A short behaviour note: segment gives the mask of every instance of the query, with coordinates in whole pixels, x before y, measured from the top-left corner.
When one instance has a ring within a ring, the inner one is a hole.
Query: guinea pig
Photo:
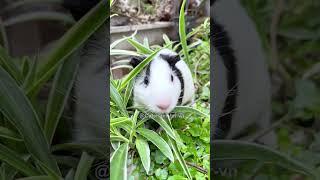
[[[212,2],[210,11],[214,17],[210,23],[213,28],[211,46],[213,54],[213,92],[214,112],[213,119],[215,126],[214,133],[216,139],[236,139],[240,137],[245,130],[255,124],[258,131],[270,126],[271,116],[271,87],[266,60],[259,35],[252,20],[251,20],[238,0],[217,0]],[[276,139],[275,133],[272,130],[271,132],[260,138],[258,141],[275,147]]]
[[[176,53],[168,49],[162,49],[156,54],[154,58],[138,76],[134,80],[133,96],[134,106],[137,107],[141,107],[155,113],[169,113],[178,105],[184,105],[193,102],[194,95],[195,91],[194,84],[191,72],[188,66],[182,58]],[[146,58],[144,57],[134,57],[130,60],[130,64],[135,67]]]

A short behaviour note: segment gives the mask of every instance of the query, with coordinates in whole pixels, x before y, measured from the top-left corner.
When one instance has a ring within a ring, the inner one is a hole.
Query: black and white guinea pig
[[[188,66],[184,60],[180,58],[178,54],[171,50],[167,49],[162,49],[156,54],[154,58],[134,80],[133,96],[134,106],[139,107],[145,108],[145,109],[155,113],[169,113],[178,105],[184,105],[193,102],[194,95],[195,91],[194,84],[191,72]],[[134,57],[130,60],[130,64],[135,67],[146,58],[144,57]]]
[[[271,86],[269,78],[268,69],[265,56],[260,39],[253,22],[249,17],[244,9],[238,0],[212,0],[210,9],[212,18],[211,20],[212,32],[211,50],[213,53],[213,94],[214,112],[215,134],[215,138],[237,138],[249,127],[255,124],[258,130],[266,128],[270,126],[271,114]],[[273,131],[258,140],[259,142],[274,146],[276,138]]]

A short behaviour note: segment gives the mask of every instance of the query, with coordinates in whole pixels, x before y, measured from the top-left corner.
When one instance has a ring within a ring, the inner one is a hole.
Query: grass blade
[[[110,95],[111,99],[118,107],[118,108],[123,115],[128,116],[128,112],[127,112],[125,104],[121,96],[117,90],[113,85],[114,84],[110,84]]]
[[[237,160],[256,160],[276,164],[290,170],[305,174],[310,175],[318,179],[319,177],[315,169],[309,166],[277,151],[271,149],[271,148],[253,143],[237,141],[233,140],[216,140],[211,142],[213,147],[215,147],[214,152],[214,159],[221,160],[225,159],[230,160],[234,159]]]
[[[58,43],[57,47],[52,50],[49,54],[43,61],[46,62],[43,66],[41,66],[37,75],[37,80],[32,87],[28,89],[27,94],[36,94],[44,83],[49,79],[50,79],[63,60],[64,60],[68,57],[88,39],[105,21],[108,17],[108,4],[106,0],[102,0],[91,10],[78,22],[62,37]]]
[[[94,160],[94,157],[93,157],[89,155],[85,152],[83,152],[79,163],[77,169],[75,173],[74,179],[79,180],[87,180],[87,177],[89,173],[91,166]]]
[[[0,64],[16,81],[20,86],[22,83],[22,73],[19,68],[17,64],[15,63],[13,58],[10,57],[5,49],[1,46],[0,47]]]
[[[76,55],[77,53],[75,55],[70,57],[67,61],[66,60],[58,70],[55,76],[52,88],[49,97],[46,113],[44,129],[45,134],[50,145],[51,143],[57,126],[64,110],[70,93],[73,86],[73,84],[79,65],[79,61]]]
[[[31,176],[33,177],[20,178],[16,180],[56,180],[56,179],[49,176]]]
[[[154,131],[143,128],[139,128],[138,130],[137,128],[137,132],[149,141],[151,141],[168,159],[173,162],[174,160],[174,158],[171,150],[170,147],[165,140],[156,133]]]
[[[0,104],[1,102],[0,110],[14,126],[18,129],[22,138],[24,139],[25,145],[31,155],[36,159],[42,162],[53,170],[60,175],[60,172],[56,162],[51,155],[49,150],[49,146],[44,134],[39,124],[39,120],[37,115],[34,110],[30,102],[19,87],[7,72],[0,66]]]
[[[170,139],[170,137],[168,137],[168,140],[169,144],[171,147],[174,153],[182,168],[185,174],[188,178],[188,179],[192,179],[192,177],[187,165],[186,164],[186,163],[183,158],[183,157],[180,152],[175,142]]]
[[[159,124],[171,138],[175,139],[175,135],[174,132],[167,122],[160,116],[152,116],[151,118]]]
[[[27,176],[33,176],[40,175],[40,171],[39,173],[35,168],[31,166],[31,164],[26,162],[13,151],[9,149],[5,146],[1,144],[0,145],[0,160],[10,165],[19,171],[23,174]]]
[[[158,50],[154,52],[145,59],[131,71],[130,72],[124,79],[121,84],[120,89],[120,90],[124,89],[127,85],[136,75],[140,73],[145,66],[150,62],[151,62],[151,61],[161,49]]]
[[[16,141],[22,141],[21,137],[16,133],[5,127],[1,127],[0,125],[0,137],[6,138],[9,139]]]
[[[125,106],[127,106],[129,100],[132,94],[132,92],[134,85],[134,81],[130,81],[127,86],[126,91],[125,89],[124,102]]]
[[[123,143],[114,153],[111,158],[110,173],[110,179],[113,180],[127,180],[127,163],[128,149],[129,147],[127,143]]]
[[[150,156],[150,149],[148,143],[143,139],[138,137],[135,142],[136,147],[140,157],[142,163],[145,170],[146,170],[147,173],[147,175],[150,169],[150,161],[151,163]]]
[[[176,106],[174,110],[173,109],[173,113],[187,113],[196,114],[203,117],[208,118],[211,116],[208,114],[206,114],[202,112],[197,109],[191,107],[183,106]]]
[[[136,40],[132,38],[131,38],[127,40],[135,49],[136,47],[137,52],[144,54],[150,54],[154,52],[147,47],[140,43]]]
[[[129,39],[136,35],[137,31],[137,29],[132,35],[128,37],[124,37],[115,41],[111,44],[110,45],[110,51],[114,48],[120,43]]]
[[[186,0],[183,0],[180,11],[179,22],[179,31],[180,41],[182,46],[184,57],[184,59],[188,65],[190,64],[188,56],[188,51],[187,42],[185,22],[185,10]]]
[[[68,173],[66,175],[64,179],[67,180],[74,180],[74,177],[75,173],[73,169],[70,169]]]
[[[122,55],[131,56],[140,56],[140,54],[134,51],[125,50],[117,49],[114,49],[110,50],[110,56]]]

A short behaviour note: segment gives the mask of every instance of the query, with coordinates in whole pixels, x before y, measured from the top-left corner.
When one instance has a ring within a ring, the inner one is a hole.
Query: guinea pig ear
[[[129,63],[130,63],[130,66],[131,64],[134,68],[143,61],[146,57],[142,56],[136,56],[132,57]]]
[[[170,65],[174,65],[180,60],[180,56],[178,55],[168,55],[160,54],[160,57],[167,61]]]

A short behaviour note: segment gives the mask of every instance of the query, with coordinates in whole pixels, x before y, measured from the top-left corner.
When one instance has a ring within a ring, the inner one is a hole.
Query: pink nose
[[[164,101],[160,101],[159,104],[158,102],[156,106],[160,109],[163,110],[167,110],[168,109],[170,105],[170,101],[166,100],[162,100]]]

